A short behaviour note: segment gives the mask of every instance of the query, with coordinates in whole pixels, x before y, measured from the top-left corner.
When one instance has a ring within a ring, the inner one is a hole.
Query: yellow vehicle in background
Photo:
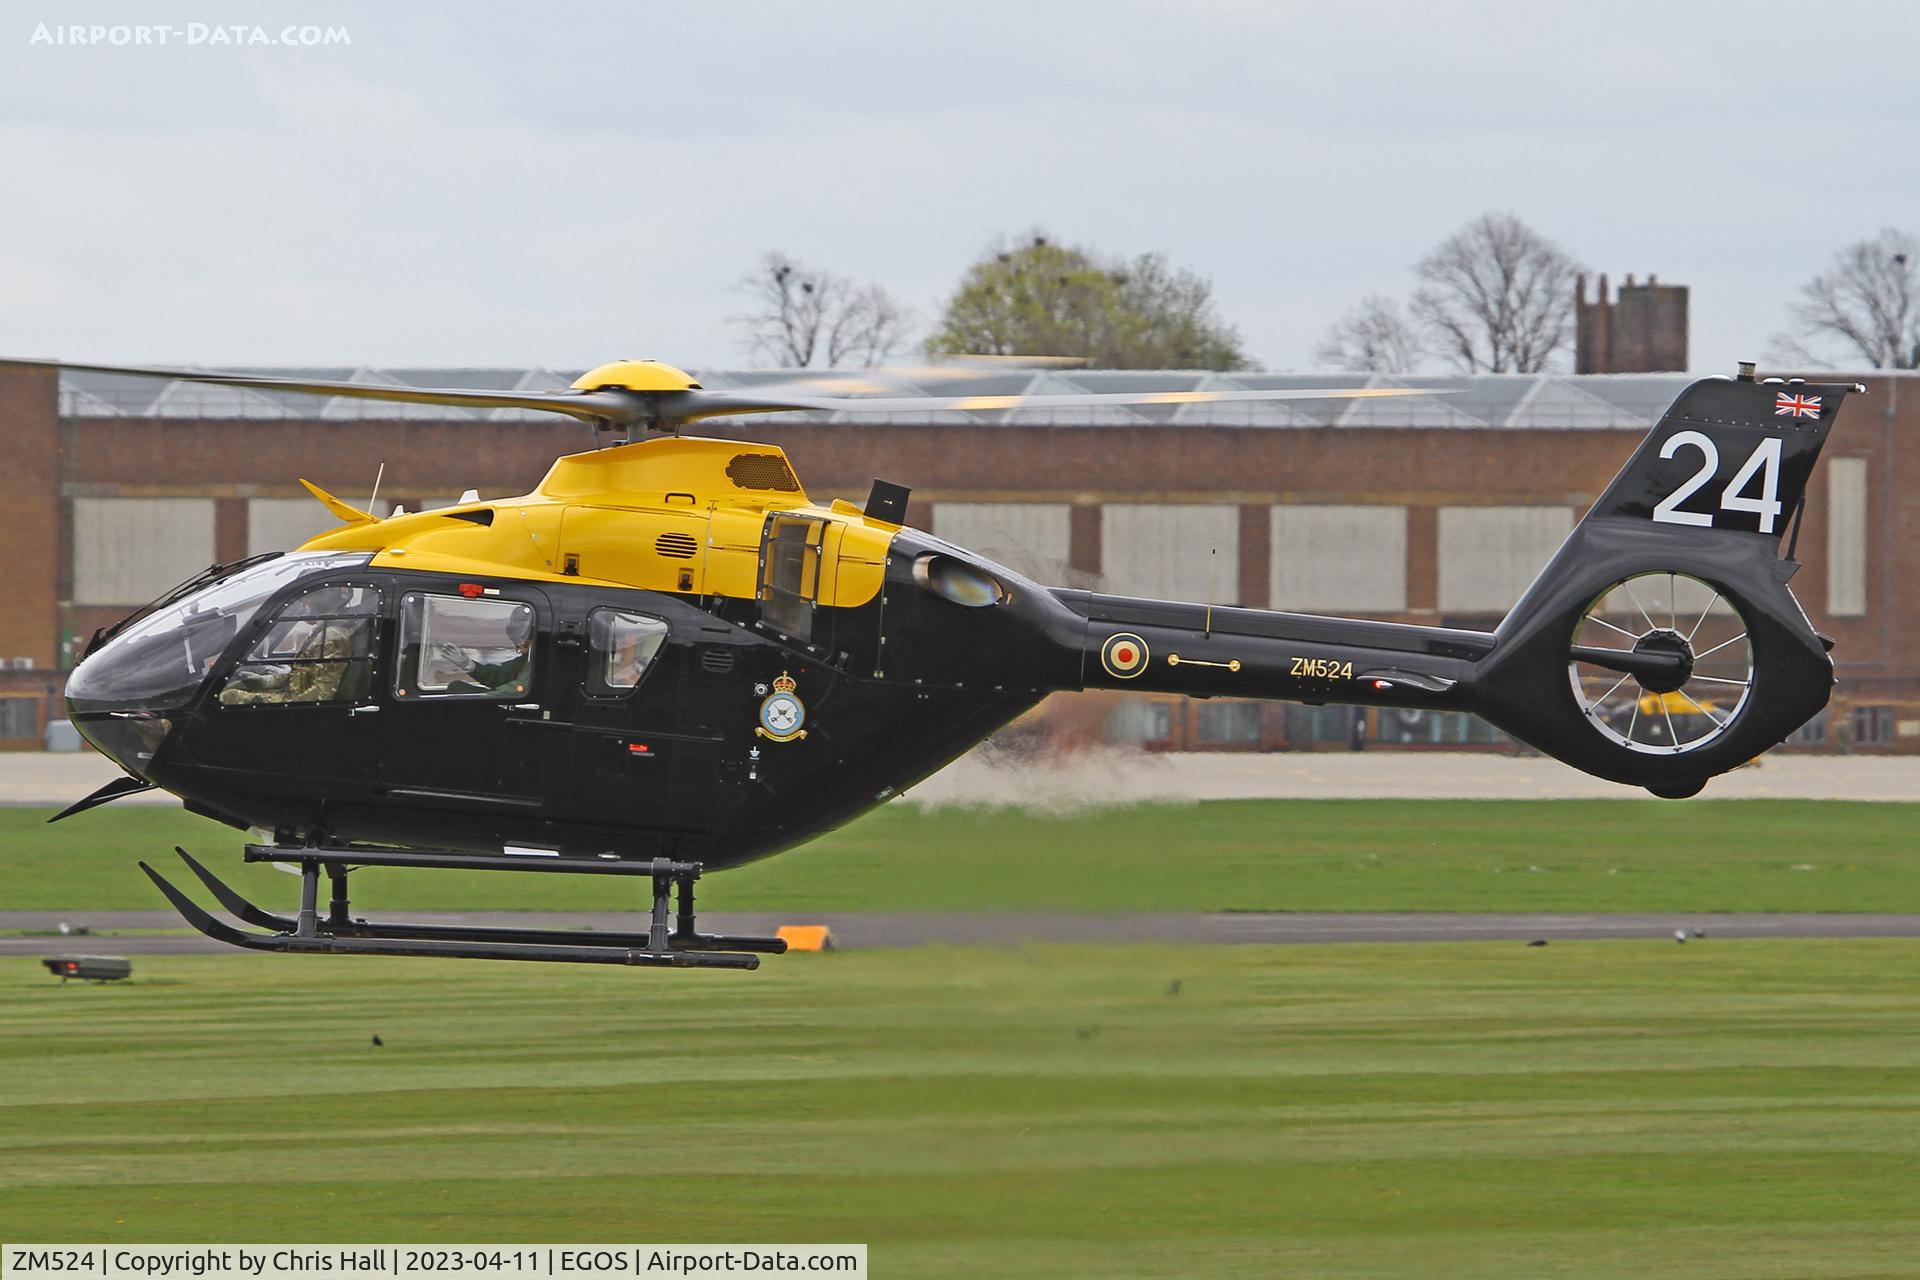
[[[1664,693],[1644,693],[1633,703],[1625,705],[1609,716],[1616,730],[1636,741],[1652,744],[1686,743],[1713,732],[1729,720],[1729,712],[1713,699],[1696,700],[1681,690]]]

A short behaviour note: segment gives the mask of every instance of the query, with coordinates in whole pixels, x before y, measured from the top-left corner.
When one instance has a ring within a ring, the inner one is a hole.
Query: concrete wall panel
[[[1867,460],[1859,457],[1835,457],[1826,462],[1828,506],[1827,551],[1827,613],[1831,616],[1862,616],[1867,610]]]
[[[214,502],[209,499],[175,498],[76,498],[73,505],[74,534],[73,597],[78,604],[133,605],[144,603],[214,562]]]
[[[1512,606],[1557,549],[1573,526],[1573,508],[1564,506],[1487,506],[1483,507],[1442,507],[1438,517],[1439,609],[1452,613],[1503,613]]]
[[[1271,608],[1296,611],[1352,610],[1363,612],[1400,612],[1407,606],[1407,510],[1401,505],[1275,506],[1271,512]]]
[[[1070,561],[1071,506],[1064,503],[940,503],[933,504],[932,532],[943,539],[997,561],[1047,584],[1064,582]]]
[[[1221,504],[1107,504],[1102,513],[1103,576],[1107,592],[1197,602],[1206,600],[1211,576],[1213,601],[1223,604],[1238,604],[1238,506]]]
[[[313,536],[339,528],[342,522],[313,498],[254,498],[247,502],[247,555],[290,550]],[[390,505],[383,499],[376,503],[376,514],[384,514]]]

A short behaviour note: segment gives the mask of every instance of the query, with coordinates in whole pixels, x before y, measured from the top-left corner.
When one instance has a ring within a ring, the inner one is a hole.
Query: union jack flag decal
[[[1822,398],[1818,396],[1808,396],[1797,393],[1782,392],[1777,395],[1774,412],[1776,416],[1807,417],[1819,419],[1821,411]]]

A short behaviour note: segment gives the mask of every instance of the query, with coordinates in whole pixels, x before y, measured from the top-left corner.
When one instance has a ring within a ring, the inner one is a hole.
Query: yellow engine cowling
[[[770,514],[818,523],[820,559],[816,598],[823,606],[854,607],[871,601],[881,588],[888,545],[899,526],[872,519],[844,502],[826,510],[811,504],[781,449],[770,445],[679,436],[561,457],[531,495],[380,520],[364,519],[309,541],[308,548],[375,549],[383,565],[469,574],[495,574],[538,580],[574,579],[660,591],[755,599],[760,589],[760,547]],[[463,519],[461,513],[487,515],[485,520]]]

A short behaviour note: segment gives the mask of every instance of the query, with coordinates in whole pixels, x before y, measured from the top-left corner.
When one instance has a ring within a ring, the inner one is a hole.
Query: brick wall
[[[5,600],[0,605],[0,662],[23,656],[44,667],[56,666],[59,639],[57,603],[61,595],[60,568],[64,560],[60,468],[60,425],[57,413],[57,377],[51,371],[0,369],[0,558],[0,581],[5,585]]]

